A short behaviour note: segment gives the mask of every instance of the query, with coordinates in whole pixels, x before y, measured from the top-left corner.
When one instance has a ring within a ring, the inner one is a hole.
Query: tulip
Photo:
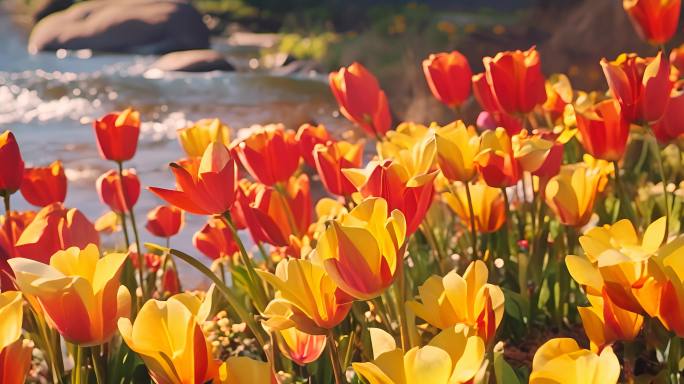
[[[512,137],[512,143],[514,156],[523,171],[534,173],[546,174],[553,173],[549,177],[558,173],[562,159],[562,154],[563,148],[563,144],[551,139],[555,134],[546,132],[540,133],[530,134],[526,131],[523,131]],[[548,169],[541,169],[545,167]]]
[[[121,179],[118,172],[114,170],[110,170],[99,177],[96,182],[96,186],[101,202],[109,206],[111,210],[117,213],[129,213],[136,203],[140,195],[140,182],[134,169],[122,170],[123,179]]]
[[[481,136],[480,152],[475,158],[480,173],[487,184],[492,187],[501,188],[516,185],[520,179],[522,174],[520,165],[515,158],[511,139],[505,129],[498,128],[494,131],[485,131]]]
[[[227,359],[219,368],[219,378],[216,384],[275,384],[276,382],[273,376],[272,369],[268,363],[256,360],[243,356],[235,356]]]
[[[224,220],[214,217],[209,219],[207,223],[193,236],[193,245],[206,256],[213,260],[231,256],[239,251],[238,246],[232,236],[230,229]]]
[[[669,101],[662,118],[657,122],[651,126],[653,132],[660,143],[667,143],[676,139],[684,134],[684,81],[678,81],[672,90]]]
[[[478,232],[487,233],[495,232],[506,222],[506,210],[504,198],[500,188],[494,188],[482,183],[477,183],[469,186],[471,190],[472,203],[475,220],[475,227]],[[448,192],[443,193],[442,196],[446,203],[459,217],[462,222],[470,226],[470,209],[468,204],[467,191],[463,184],[458,183],[455,189],[455,194]]]
[[[325,349],[326,343],[326,335],[310,335],[300,331],[293,327],[285,330],[278,331],[281,341],[278,345],[282,354],[300,366],[304,366],[317,360]]]
[[[572,86],[567,76],[563,74],[554,74],[546,81],[545,86],[547,99],[542,106],[545,111],[549,112],[554,120],[562,116],[566,106],[571,104],[574,98]]]
[[[347,295],[338,287],[333,279],[325,272],[324,268],[305,259],[284,259],[277,264],[275,274],[260,270],[255,271],[264,281],[274,287],[278,292],[275,298],[269,303],[264,312],[264,316],[268,319],[265,324],[276,331],[295,327],[299,330],[308,334],[319,335],[325,334],[345,319],[351,307],[353,299]]]
[[[423,71],[429,87],[434,97],[441,102],[451,108],[458,108],[469,97],[470,93],[472,72],[466,58],[459,51],[453,51],[449,53],[444,53],[432,54],[422,62]]]
[[[621,105],[623,114],[629,123],[653,123],[660,119],[663,115],[669,99],[673,83],[670,77],[670,63],[662,57],[663,53],[659,52],[655,58],[642,59],[633,54],[621,54],[615,61],[601,60],[601,65],[612,95]]]
[[[614,100],[607,100],[597,104],[585,111],[576,111],[575,115],[578,129],[581,135],[580,141],[586,151],[595,157],[609,161],[617,161],[621,159],[624,153],[629,136],[629,124],[622,114],[620,104]]]
[[[130,108],[120,112],[112,112],[95,121],[93,125],[96,136],[99,151],[102,158],[117,162],[121,162],[129,160],[135,155],[140,131],[140,125],[139,112]]]
[[[684,72],[684,44],[672,49],[669,58],[671,64],[673,68],[672,69],[673,71],[676,70],[681,73]]]
[[[462,384],[474,382],[484,360],[485,354],[485,344],[482,339],[477,336],[469,336],[460,326],[457,330],[452,327],[443,331],[432,339],[429,344],[423,347],[415,347],[404,353],[401,349],[391,348],[376,354],[375,344],[373,348],[375,358],[372,362],[352,363],[354,370],[370,384],[409,384],[423,382],[434,384]]]
[[[656,45],[662,45],[672,38],[676,31],[679,19],[681,4],[681,0],[623,0],[623,6],[639,36],[650,44]]]
[[[18,256],[38,261],[46,264],[50,262],[50,258],[55,252],[72,247],[84,248],[89,244],[99,245],[99,236],[92,223],[76,208],[68,209],[59,203],[53,203],[40,210],[31,223],[27,225],[16,242],[16,249]]]
[[[30,168],[25,168],[23,179],[20,190],[23,197],[31,204],[36,206],[43,207],[56,202],[63,203],[65,199],[67,187],[67,181],[62,163],[58,160],[46,167]]]
[[[581,349],[575,340],[568,338],[556,338],[548,341],[541,346],[534,355],[529,383],[534,384],[550,383],[567,384],[599,383],[606,384],[617,383],[620,375],[620,364],[611,347],[605,347],[599,355],[587,349]]]
[[[355,145],[345,141],[338,141],[325,144],[317,144],[313,152],[313,156],[316,169],[326,190],[333,194],[343,196],[348,196],[357,191],[355,187],[342,172],[342,169],[361,167],[364,143],[360,142]]]
[[[184,224],[184,216],[182,210],[174,206],[160,205],[148,212],[147,217],[146,229],[154,236],[168,238],[178,234]]]
[[[329,85],[340,107],[340,111],[345,117],[359,126],[368,134],[377,137],[383,136],[390,128],[391,118],[386,95],[380,88],[377,79],[361,64],[355,62],[347,67],[343,67],[338,71],[329,73]]]
[[[118,322],[118,328],[125,343],[142,358],[152,378],[156,383],[173,384],[202,384],[211,381],[217,377],[218,367],[211,354],[211,347],[204,334],[197,318],[197,312],[200,306],[199,300],[187,294],[181,294],[170,297],[167,301],[149,300],[143,305],[133,323],[127,318],[121,318]]]
[[[541,71],[541,65],[538,52],[534,46],[526,51],[508,51],[499,53],[493,58],[486,56],[483,60],[487,82],[495,99],[502,110],[510,114],[525,114],[530,112],[538,105],[546,101],[545,79]]]
[[[414,233],[420,225],[432,202],[434,189],[433,182],[437,174],[437,171],[411,176],[407,169],[397,161],[389,159],[382,161],[370,161],[364,169],[346,169],[342,171],[356,187],[363,197],[382,197],[386,202],[390,211],[397,210],[401,211],[406,220],[406,227],[407,235]]]
[[[11,220],[7,220],[6,216],[0,214],[0,292],[16,288],[12,280],[13,274],[7,260],[15,256],[16,252],[15,246],[16,242],[15,240],[19,239],[24,230],[35,217],[36,213],[32,211],[19,212],[10,210]]]
[[[32,348],[27,340],[21,340],[23,313],[23,305],[22,294],[16,291],[7,291],[0,294],[0,382],[4,384],[23,384],[31,366],[32,358]]]
[[[483,116],[483,122],[478,119],[478,123],[487,124],[488,128],[493,129],[499,126],[505,128],[507,132],[511,135],[517,134],[523,127],[522,122],[519,118],[504,111],[499,104],[488,83],[484,72],[472,76],[473,94],[478,103],[488,114]],[[496,124],[493,127],[488,125],[492,123]]]
[[[594,168],[590,168],[583,164],[578,164],[574,166],[562,166],[559,174],[550,179],[545,189],[545,199],[547,204],[556,215],[561,223],[570,226],[578,228],[587,224],[593,212],[593,208],[597,193],[602,182],[604,182],[605,176],[600,170]]]
[[[591,343],[591,349],[594,351],[601,351],[604,347],[609,345],[616,341],[633,341],[638,334],[643,324],[643,316],[621,308],[614,304],[605,292],[600,296],[588,294],[587,297],[591,305],[589,307],[577,307],[585,332]]]
[[[241,163],[253,178],[262,183],[270,186],[280,182],[285,182],[294,174],[299,165],[300,151],[293,131],[284,129],[283,125],[268,125],[263,127],[259,127],[248,137],[236,145],[234,149]]]
[[[295,138],[299,146],[299,149],[304,160],[310,167],[315,168],[316,166],[315,160],[313,152],[317,144],[322,144],[326,145],[330,141],[334,141],[326,129],[324,125],[320,124],[315,126],[311,124],[304,124],[299,127]]]
[[[377,143],[376,147],[380,160],[392,159],[399,164],[404,167],[410,177],[416,177],[423,174],[430,173],[436,169],[436,154],[437,152],[434,134],[435,129],[431,126],[429,128],[420,124],[403,122],[395,130],[387,132],[385,139],[381,142]]]
[[[24,258],[15,258],[8,261],[16,276],[17,283],[22,292],[34,296],[47,316],[48,323],[53,327],[69,342],[85,346],[97,345],[107,342],[116,331],[116,322],[121,317],[130,316],[131,298],[128,289],[120,284],[120,277],[127,255],[123,253],[110,253],[100,259],[97,245],[90,244],[83,249],[72,247],[64,251],[59,251],[50,257],[50,265]]]
[[[406,237],[406,224],[403,214],[398,210],[388,211],[387,202],[381,198],[367,198],[351,211],[332,221],[317,243],[317,253],[330,277],[344,291],[357,299],[368,300],[378,296],[392,284],[403,260],[403,247]]]
[[[443,127],[438,128],[435,133],[437,153],[437,160],[443,175],[450,181],[456,181],[467,182],[471,180],[475,177],[477,171],[475,159],[480,149],[480,139],[475,131],[472,127],[466,127],[464,123],[460,120]]]
[[[223,144],[213,142],[207,147],[198,166],[189,161],[182,164],[171,163],[170,167],[176,178],[178,190],[171,190],[154,187],[149,187],[149,190],[170,204],[191,213],[202,215],[217,215],[226,213],[234,204],[237,192],[237,167],[228,150]]]
[[[477,331],[478,335],[486,342],[493,339],[495,332],[503,317],[504,303],[504,295],[500,287],[487,283],[488,271],[484,262],[478,260],[470,263],[462,277],[452,270],[443,277],[433,275],[418,289],[420,301],[410,301],[406,304],[417,316],[423,319],[436,328],[445,329],[460,324],[465,324]],[[492,316],[495,320],[492,324],[488,324],[485,320]]]
[[[217,142],[226,146],[230,144],[230,128],[217,118],[213,119],[202,119],[187,127],[179,129],[177,132],[179,141],[183,149],[189,157],[201,157],[209,145],[213,142]]]
[[[312,206],[308,176],[303,174],[298,177],[290,179],[283,194],[273,188],[260,184],[256,184],[245,194],[241,194],[239,203],[249,230],[255,242],[266,242],[275,246],[288,246],[290,236],[300,237],[306,233],[311,222],[312,212]]]
[[[19,190],[22,183],[24,170],[24,164],[18,144],[12,132],[8,130],[0,134],[0,164],[3,164],[0,168],[0,195],[8,196]]]

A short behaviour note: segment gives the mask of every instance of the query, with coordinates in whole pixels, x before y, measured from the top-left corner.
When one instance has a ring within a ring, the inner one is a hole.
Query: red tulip
[[[364,143],[360,142],[355,144],[343,141],[338,142],[329,142],[324,145],[319,143],[315,148],[313,154],[314,156],[316,169],[321,180],[327,191],[333,194],[343,196],[349,196],[356,191],[356,187],[352,184],[342,172],[342,169],[361,167]]]
[[[509,114],[501,109],[487,81],[484,73],[480,73],[472,76],[473,92],[475,98],[484,111],[488,112],[490,117],[496,124],[492,129],[498,126],[505,128],[507,132],[511,135],[517,134],[522,128],[522,124],[520,120],[514,116]]]
[[[343,67],[338,71],[329,73],[329,82],[331,90],[339,105],[341,113],[348,119],[358,125],[367,133],[376,137],[382,136],[390,129],[391,119],[388,103],[385,93],[380,89],[377,79],[361,64],[355,62],[347,67]]]
[[[117,213],[128,213],[136,203],[140,195],[140,182],[134,169],[127,169],[122,172],[123,178],[122,182],[117,171],[111,170],[105,173],[98,178],[96,182],[96,186],[101,202],[109,206],[111,210]]]
[[[129,160],[135,155],[140,129],[139,113],[135,110],[129,108],[121,112],[113,112],[106,115],[100,119],[94,122],[94,128],[100,153],[104,159],[120,162]]]
[[[58,251],[73,247],[84,248],[91,243],[99,246],[99,236],[92,223],[76,208],[67,209],[60,203],[54,203],[41,209],[31,223],[23,230],[16,243],[16,251],[18,256],[35,260],[48,264],[52,255]]]
[[[22,182],[24,170],[24,164],[18,144],[12,132],[8,130],[0,134],[0,195],[9,195],[19,190]]]
[[[585,111],[576,111],[577,126],[581,135],[580,140],[585,150],[594,157],[609,161],[617,161],[621,159],[624,153],[629,135],[629,124],[624,118],[621,112],[621,108],[618,102],[614,100],[606,100],[597,104]]]
[[[670,53],[669,60],[672,66],[672,71],[676,70],[680,72],[684,72],[684,43],[676,48],[673,48]]]
[[[476,158],[480,173],[487,184],[491,187],[501,188],[515,185],[520,180],[522,173],[520,165],[514,155],[511,139],[504,128],[498,128],[493,131],[485,131],[481,136],[481,151]]]
[[[268,185],[287,181],[295,172],[299,166],[300,154],[294,131],[284,129],[282,125],[275,125],[271,124],[257,129],[248,137],[236,145],[234,149],[241,163],[251,176],[261,183]]]
[[[601,65],[612,95],[621,105],[623,114],[629,123],[652,123],[660,119],[664,113],[673,84],[670,78],[670,63],[662,57],[662,51],[654,58],[643,59],[633,54],[622,54],[614,61],[601,60]]]
[[[231,209],[235,201],[237,190],[237,167],[228,150],[223,144],[213,142],[206,149],[199,163],[191,160],[170,164],[171,170],[175,174],[178,190],[170,190],[151,186],[149,190],[170,204],[191,213],[202,215],[214,215],[223,214]]]
[[[495,99],[502,110],[510,114],[525,114],[530,112],[538,105],[546,101],[545,79],[541,71],[541,65],[538,52],[534,46],[526,51],[507,51],[498,53],[494,58],[486,57],[483,60],[487,82]]]
[[[56,161],[46,167],[28,168],[25,169],[22,184],[20,190],[22,195],[30,204],[41,207],[57,202],[64,203],[67,187],[67,181],[61,161]]]
[[[675,85],[671,93],[669,101],[662,118],[656,123],[652,125],[652,129],[657,139],[662,143],[667,143],[679,137],[684,134],[684,81],[680,80]]]
[[[213,260],[225,257],[229,257],[238,252],[239,248],[232,235],[230,230],[225,221],[220,218],[215,217],[211,217],[207,222],[193,237],[193,245],[202,253]]]
[[[4,215],[0,216],[0,292],[15,288],[14,284],[11,279],[14,275],[7,261],[16,255],[15,244],[24,230],[36,216],[36,212],[32,211],[16,212],[18,211],[11,211],[11,220],[8,221]],[[8,232],[11,230],[11,234]]]
[[[422,64],[424,73],[429,87],[434,97],[451,108],[455,108],[461,105],[470,95],[472,72],[466,58],[456,50],[448,53],[431,54]]]
[[[165,205],[161,205],[148,212],[147,217],[147,222],[146,227],[149,232],[155,236],[168,238],[177,234],[181,229],[183,227],[184,221],[183,211],[178,207]]]
[[[623,0],[623,6],[636,30],[641,38],[654,45],[661,45],[670,40],[676,31],[679,19],[681,6],[681,0]]]
[[[298,143],[301,154],[304,160],[310,167],[314,168],[316,167],[313,153],[314,149],[317,144],[325,144],[333,139],[329,134],[325,127],[321,124],[316,126],[309,124],[303,124],[299,128],[295,137]]]

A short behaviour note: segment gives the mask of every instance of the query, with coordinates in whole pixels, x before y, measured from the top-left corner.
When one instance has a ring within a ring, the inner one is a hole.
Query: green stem
[[[470,218],[470,222],[471,238],[473,250],[473,258],[478,260],[477,236],[477,232],[476,227],[474,210],[471,193],[469,185],[469,182],[465,182],[465,187],[467,200],[469,208]]]
[[[664,236],[662,240],[664,244],[667,240],[669,231],[670,215],[670,210],[667,187],[668,182],[665,174],[663,162],[655,135],[651,131],[651,146],[653,153],[657,160],[659,172],[662,184],[663,195],[665,206],[665,210],[666,220]]]
[[[186,262],[210,279],[224,296],[230,305],[235,311],[240,318],[250,329],[261,346],[266,346],[266,337],[262,334],[263,330],[256,322],[254,318],[241,303],[228,286],[221,281],[219,277],[203,264],[191,256],[179,250],[165,248],[153,243],[146,243],[145,246],[151,249],[155,249],[164,252],[168,252]]]
[[[288,221],[288,223],[291,228],[292,233],[297,237],[300,237],[300,233],[293,213],[291,209],[289,201],[290,199],[285,189],[282,185],[278,184],[274,184],[274,188],[281,196],[284,200],[283,208],[284,208]]]
[[[333,369],[335,380],[335,384],[342,384],[346,383],[345,377],[340,363],[339,354],[337,347],[335,338],[332,329],[329,329],[327,334],[328,350],[329,356]]]
[[[405,250],[405,246],[402,246],[398,252],[397,269],[397,273],[395,285],[395,294],[397,302],[397,308],[400,327],[401,344],[404,351],[408,351],[411,346],[409,335],[409,330],[407,320],[405,304],[406,291],[405,284],[404,263],[403,258]]]
[[[103,366],[100,351],[100,346],[94,346],[90,348],[91,352],[91,356],[94,372],[95,370],[96,379],[98,384],[106,384],[104,367]]]
[[[81,384],[82,382],[81,378],[83,358],[83,354],[82,347],[78,345],[74,345],[74,366],[71,373],[71,384]]]
[[[144,279],[144,257],[142,253],[142,249],[140,247],[139,237],[136,224],[134,212],[132,207],[128,207],[128,201],[124,185],[123,166],[123,162],[117,160],[118,172],[118,176],[119,185],[122,197],[122,204],[124,208],[124,212],[121,213],[122,217],[122,223],[127,242],[127,248],[130,247],[130,243],[127,232],[125,209],[129,210],[131,222],[135,240],[136,249],[138,264],[138,274],[139,286],[142,292],[143,302],[147,297],[147,291]]]
[[[256,273],[255,269],[242,241],[238,234],[237,229],[232,219],[229,210],[223,216],[223,217],[229,228],[233,237],[239,248],[241,260],[245,266],[248,275],[251,281],[251,284],[254,290],[254,295],[253,299],[258,310],[261,312],[265,309],[267,302],[267,297],[260,279]]]
[[[122,231],[124,235],[125,245],[126,243],[126,248],[127,252],[130,247],[130,241],[129,237],[128,232],[126,217],[125,213],[121,212],[119,215],[122,225]]]
[[[613,161],[615,178],[615,184],[617,193],[619,197],[620,207],[619,211],[623,213],[627,218],[634,222],[635,218],[636,218],[629,198],[622,182],[620,175],[620,169],[618,161]]]
[[[47,355],[48,361],[53,380],[54,383],[62,384],[62,373],[63,369],[60,363],[58,364],[53,347],[53,343],[52,339],[49,335],[49,331],[46,326],[41,317],[31,309],[31,313],[35,321],[36,327],[43,342],[45,351]]]

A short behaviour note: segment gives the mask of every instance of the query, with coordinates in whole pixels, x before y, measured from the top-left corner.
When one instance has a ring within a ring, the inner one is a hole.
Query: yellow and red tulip
[[[293,327],[287,329],[281,330],[277,332],[281,341],[278,345],[282,354],[297,364],[301,366],[314,362],[320,357],[326,346],[326,335],[310,335]]]
[[[207,147],[213,142],[217,142],[227,147],[230,143],[230,128],[217,118],[212,119],[202,119],[187,127],[179,129],[177,133],[179,141],[183,149],[189,157],[201,157],[204,153]]]
[[[272,124],[263,127],[259,126],[245,139],[234,146],[234,150],[243,166],[253,178],[262,183],[269,186],[287,181],[295,172],[299,166],[300,158],[300,150],[295,137],[295,131],[285,130],[281,124]]]
[[[214,260],[231,256],[239,251],[238,245],[233,238],[231,231],[227,224],[223,219],[215,217],[211,217],[207,222],[193,237],[193,245],[202,253],[206,256]]]
[[[551,178],[545,188],[545,198],[547,205],[556,215],[560,222],[566,225],[574,227],[582,227],[589,221],[593,213],[593,209],[596,198],[601,186],[605,181],[606,175],[599,169],[587,167],[584,163],[579,164],[562,166],[559,174]]]
[[[32,348],[28,341],[21,339],[23,315],[23,306],[22,293],[15,291],[7,291],[0,293],[0,382],[4,384],[23,384],[31,367],[32,359]]]
[[[586,294],[590,304],[589,307],[577,307],[585,332],[591,343],[591,349],[595,351],[600,351],[606,346],[610,345],[616,341],[633,341],[640,331],[643,323],[643,317],[639,314],[621,308],[611,301],[609,296],[604,292],[601,296]]]
[[[256,360],[243,356],[235,356],[227,359],[219,368],[218,379],[214,382],[217,384],[278,384],[274,376],[271,367],[268,363]]]
[[[496,231],[506,222],[506,210],[504,197],[500,188],[493,188],[481,182],[470,185],[473,211],[475,218],[475,226],[478,232],[487,233],[491,233]],[[457,182],[454,192],[446,192],[442,194],[442,197],[450,208],[455,212],[463,223],[470,226],[470,208],[468,202],[467,192],[463,184]]]
[[[93,125],[96,136],[99,151],[102,158],[118,162],[130,160],[135,155],[140,131],[140,120],[138,111],[129,108],[123,111],[110,113],[95,121]]]
[[[480,150],[480,139],[473,127],[468,127],[460,120],[444,126],[437,128],[435,132],[437,155],[437,162],[442,173],[449,181],[456,181],[467,182],[473,179],[477,173],[477,168],[475,159]]]
[[[478,165],[478,169],[482,177],[489,186],[500,188],[515,185],[520,179],[522,175],[522,170],[519,163],[515,157],[511,138],[505,129],[500,127],[495,130],[488,130],[482,133],[481,138],[480,151],[475,159]]]
[[[314,153],[314,149],[318,143],[319,144],[327,145],[327,142],[334,141],[323,124],[315,125],[309,124],[307,123],[300,126],[295,137],[297,142],[303,159],[310,167],[315,168],[316,166]]]
[[[363,140],[355,145],[345,141],[338,141],[325,144],[317,144],[313,151],[314,164],[317,171],[326,190],[332,194],[343,196],[349,196],[356,191],[356,187],[352,184],[342,172],[342,169],[361,167],[364,143]]]
[[[589,350],[580,348],[575,339],[563,338],[556,338],[546,342],[536,351],[532,364],[532,372],[529,380],[529,384],[578,384],[591,383],[616,384],[620,375],[620,364],[611,347],[606,347],[598,354]]]

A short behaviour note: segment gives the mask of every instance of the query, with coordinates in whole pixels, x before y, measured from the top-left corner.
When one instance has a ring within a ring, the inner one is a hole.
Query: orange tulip
[[[174,236],[180,231],[184,224],[184,216],[182,210],[174,206],[161,205],[148,212],[147,217],[147,222],[146,227],[149,232],[155,236],[168,238]]]
[[[670,53],[669,59],[671,64],[673,68],[680,72],[684,72],[684,44],[672,49]]]
[[[522,174],[522,170],[514,155],[511,139],[507,132],[504,128],[497,128],[495,131],[489,130],[484,132],[481,136],[481,148],[480,152],[475,159],[478,164],[478,169],[488,186],[500,188],[515,185],[520,179]]]
[[[572,86],[567,76],[563,74],[554,74],[546,81],[545,85],[547,97],[546,101],[542,106],[545,111],[549,112],[554,120],[562,116],[567,105],[571,104],[574,98]]]
[[[171,190],[154,187],[149,187],[149,190],[170,204],[194,214],[205,215],[223,214],[229,210],[235,202],[237,190],[237,167],[228,150],[223,144],[213,142],[206,149],[199,163],[188,161],[180,163],[171,163],[170,167],[175,176],[178,190]]]
[[[122,172],[123,178],[122,182],[117,171],[111,170],[105,173],[98,178],[96,182],[96,186],[101,202],[109,206],[112,211],[119,213],[123,212],[128,213],[136,203],[140,195],[140,182],[134,169],[127,169]]]
[[[0,294],[0,383],[7,384],[23,384],[31,366],[32,358],[32,348],[29,341],[21,339],[23,316],[23,306],[22,293],[15,291],[7,291]]]
[[[90,221],[77,208],[67,209],[60,203],[54,203],[41,209],[31,223],[22,232],[16,243],[16,249],[18,256],[42,262],[49,263],[51,255],[58,251],[73,247],[83,248],[91,243],[99,246],[99,235]]]
[[[282,342],[278,343],[279,348],[282,354],[297,364],[301,366],[314,362],[319,358],[326,346],[326,335],[311,335],[298,330],[293,327],[278,332],[277,334],[281,337]]]
[[[55,161],[46,167],[26,168],[24,172],[23,181],[20,190],[22,195],[30,204],[41,207],[57,202],[64,203],[67,187],[67,181],[61,161]]]
[[[602,296],[587,294],[590,306],[577,308],[580,315],[585,332],[591,343],[592,350],[599,351],[616,341],[633,341],[641,329],[643,322],[643,317],[639,314],[623,309],[616,305],[604,291]]]
[[[317,144],[313,152],[316,169],[326,190],[333,194],[343,196],[348,196],[357,191],[355,187],[342,172],[342,169],[361,167],[364,143],[363,141],[354,144],[344,141],[338,142],[329,142],[326,144]]]
[[[18,144],[12,132],[8,130],[0,134],[0,164],[3,164],[0,167],[0,195],[10,195],[19,190],[22,183],[24,170],[24,164]]]
[[[271,124],[263,127],[257,127],[250,136],[237,144],[234,149],[241,163],[253,178],[262,183],[268,185],[287,181],[295,172],[299,165],[300,151],[293,131],[284,129],[282,125]]]
[[[520,119],[502,110],[487,80],[485,73],[480,73],[472,76],[473,94],[481,108],[488,113],[490,117],[496,125],[492,129],[496,128],[498,126],[504,127],[510,135],[517,134],[522,128],[522,123]]]
[[[623,7],[629,16],[634,27],[641,38],[653,45],[661,45],[670,40],[676,31],[679,19],[681,4],[681,0],[623,0]]]
[[[657,122],[651,126],[653,132],[658,140],[662,143],[666,143],[675,140],[684,134],[684,81],[680,80],[675,85],[670,95],[670,98],[663,117]]]
[[[0,292],[16,288],[12,280],[14,276],[7,261],[16,254],[15,246],[16,242],[20,237],[23,231],[36,216],[36,212],[30,211],[21,212],[11,211],[11,220],[7,220],[6,216],[0,215]]]
[[[214,260],[225,257],[231,256],[239,251],[238,246],[234,239],[230,230],[226,223],[223,219],[216,217],[211,217],[207,222],[193,237],[193,245],[202,253],[206,256]]]
[[[629,123],[652,123],[660,119],[664,113],[673,84],[670,78],[670,63],[662,57],[663,53],[659,52],[656,57],[643,59],[633,54],[621,54],[615,61],[601,60],[601,65],[612,95],[621,105],[623,114]]]
[[[315,168],[316,166],[313,153],[314,149],[317,144],[325,144],[329,141],[334,141],[326,129],[324,125],[320,124],[315,126],[310,124],[304,124],[299,127],[295,138],[298,143],[301,154],[304,160],[310,167]]]
[[[459,107],[470,95],[472,72],[466,58],[459,51],[453,51],[449,53],[444,53],[432,54],[422,62],[423,71],[429,87],[434,97],[451,108]]]
[[[483,60],[487,82],[495,99],[502,110],[510,114],[522,113],[523,114],[531,112],[536,106],[546,101],[545,79],[541,71],[541,65],[538,52],[533,47],[526,51],[507,51],[498,53],[494,58],[486,57]]]
[[[140,125],[139,112],[133,109],[129,108],[121,112],[113,112],[108,114],[94,122],[94,127],[98,148],[103,159],[119,162],[130,160],[135,155],[140,131]]]
[[[596,104],[585,111],[576,111],[575,115],[578,129],[581,135],[580,141],[586,151],[594,157],[610,161],[617,161],[621,159],[624,153],[629,136],[629,124],[622,114],[621,108],[618,102],[614,100],[606,100]]]
[[[472,196],[473,209],[475,217],[475,225],[478,232],[489,233],[497,231],[506,221],[506,212],[504,198],[500,188],[494,188],[480,182],[470,185]],[[461,221],[467,225],[470,223],[470,212],[465,188],[462,183],[458,183],[455,191],[455,195],[450,192],[443,193],[442,196],[448,205],[459,217]]]
[[[343,67],[338,71],[329,73],[329,85],[339,105],[341,113],[348,119],[358,125],[367,133],[376,137],[382,136],[390,129],[391,119],[387,98],[384,91],[380,89],[377,79],[361,64],[355,62],[347,67]]]
[[[290,178],[284,195],[273,188],[262,184],[254,184],[248,192],[240,195],[240,206],[245,218],[247,226],[254,240],[258,242],[266,242],[275,246],[287,246],[290,242],[290,236],[300,237],[306,233],[312,219],[312,206],[308,176],[304,174],[296,178]]]
[[[110,253],[102,258],[96,245],[90,244],[83,249],[73,247],[55,253],[50,259],[49,265],[25,258],[13,258],[9,262],[16,276],[17,284],[24,293],[35,297],[46,315],[47,323],[59,331],[66,340],[72,343],[88,346],[106,343],[116,331],[118,318],[130,316],[131,298],[128,289],[120,284],[120,278],[127,255],[123,253]]]

